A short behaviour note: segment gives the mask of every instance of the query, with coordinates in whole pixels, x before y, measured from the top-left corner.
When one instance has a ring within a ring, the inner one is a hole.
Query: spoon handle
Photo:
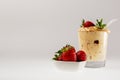
[[[107,26],[109,26],[113,23],[119,20],[120,19],[112,19],[112,20],[108,22]]]

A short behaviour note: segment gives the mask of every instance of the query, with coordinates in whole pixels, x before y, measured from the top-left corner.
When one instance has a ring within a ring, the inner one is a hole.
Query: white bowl
[[[57,69],[67,71],[77,71],[84,68],[84,67],[86,63],[86,61],[77,62],[65,61],[55,61],[54,59],[54,63]]]

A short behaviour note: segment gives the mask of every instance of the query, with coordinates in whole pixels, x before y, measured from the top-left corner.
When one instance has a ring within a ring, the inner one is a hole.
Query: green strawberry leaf
[[[62,53],[62,50],[59,50],[55,53]]]
[[[83,18],[82,23],[83,24],[79,27],[82,27],[84,25],[85,21]]]
[[[97,21],[96,25],[98,29],[105,29],[103,28],[107,25],[105,24],[103,24],[103,19],[98,20],[97,18],[96,22]]]

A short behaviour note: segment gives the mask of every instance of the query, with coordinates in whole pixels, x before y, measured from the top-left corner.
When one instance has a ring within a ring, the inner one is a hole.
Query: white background
[[[63,46],[67,44],[71,44],[71,45],[75,46],[76,50],[79,50],[77,31],[80,26],[82,18],[83,19],[90,20],[94,22],[95,22],[97,18],[103,18],[105,23],[108,23],[110,20],[115,19],[120,19],[120,8],[119,10],[120,4],[119,6],[120,1],[118,0],[0,0],[0,80],[21,79],[19,80],[28,79],[32,79],[30,80],[39,79],[51,80],[56,79],[74,79],[78,80],[82,79],[86,80],[91,78],[91,79],[95,80],[96,79],[100,79],[100,80],[105,78],[110,80],[115,79],[117,79],[116,80],[120,78],[118,74],[120,74],[120,65],[119,61],[120,53],[119,48],[120,40],[119,36],[120,32],[119,29],[120,21],[118,21],[109,26],[108,26],[111,31],[110,35],[109,33],[108,45],[107,60],[107,64],[105,68],[99,69],[86,69],[79,72],[60,72],[58,69],[58,72],[55,71],[54,66],[51,60],[55,52]]]

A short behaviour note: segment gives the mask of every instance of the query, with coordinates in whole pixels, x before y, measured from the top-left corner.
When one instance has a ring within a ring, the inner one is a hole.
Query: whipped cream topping
[[[82,27],[78,30],[81,31],[92,31],[90,32],[95,31],[106,31],[104,32],[110,33],[110,29],[109,31],[106,27],[103,29],[98,29],[97,27],[93,26],[89,27]]]

